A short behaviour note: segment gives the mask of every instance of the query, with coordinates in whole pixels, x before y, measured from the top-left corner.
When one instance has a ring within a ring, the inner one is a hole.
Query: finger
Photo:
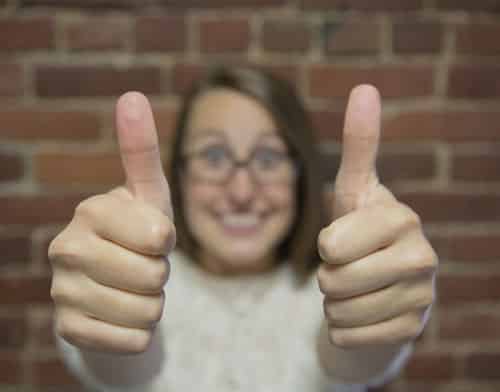
[[[84,267],[84,273],[93,280],[102,285],[139,294],[159,294],[164,288],[170,272],[170,265],[167,259],[163,256],[146,256],[136,252],[132,252],[125,248],[96,236],[89,239],[88,246],[77,255],[81,258],[81,263]]]
[[[77,207],[75,217],[82,217],[82,222],[90,226],[91,230],[99,236],[139,253],[156,256],[166,255],[173,248],[175,241],[175,229],[169,218],[155,208],[143,202],[132,200],[127,200],[107,194],[94,196],[84,201]]]
[[[390,319],[412,311],[419,311],[423,313],[433,302],[434,298],[433,278],[420,276],[415,278],[406,280],[370,293],[342,300],[337,300],[326,297],[324,301],[324,309],[326,318],[330,326],[334,327],[347,328],[366,326]]]
[[[420,231],[411,234],[404,239],[389,247],[347,264],[335,265],[324,263],[319,267],[317,275],[320,290],[326,296],[338,299],[344,299],[372,292],[388,286],[402,280],[424,275],[431,275],[435,273],[437,266],[437,257],[434,251]]]
[[[141,295],[104,286],[82,275],[78,286],[68,289],[68,296],[72,298],[68,301],[73,302],[80,310],[89,316],[103,321],[112,324],[130,328],[135,328],[146,329],[151,328],[160,320],[163,313],[164,303],[164,296],[163,292],[159,295]]]
[[[151,332],[148,330],[130,328],[109,324],[100,320],[91,318],[69,307],[64,307],[56,309],[56,322],[55,329],[58,335],[71,344],[87,349],[121,354],[136,353],[143,351],[150,339]]]
[[[362,205],[371,192],[378,183],[376,169],[376,160],[380,136],[381,118],[381,108],[380,95],[375,87],[368,85],[360,85],[352,90],[349,99],[346,112],[343,135],[342,155],[340,167],[337,175],[334,194],[335,212],[338,217],[355,209]]]
[[[339,328],[335,327],[329,328],[329,337],[332,344],[345,348],[355,348],[382,345],[400,344],[412,341],[418,337],[421,333],[425,324],[423,320],[425,315],[419,312],[410,312],[391,319],[383,321],[373,325],[350,328]]]
[[[356,260],[382,248],[387,247],[399,238],[405,236],[409,231],[419,227],[419,220],[417,215],[408,207],[400,203],[391,203],[389,204],[377,204],[354,211],[339,218],[321,231],[318,237],[318,249],[323,261],[333,264],[343,264]]]
[[[116,119],[117,133],[122,161],[126,176],[127,188],[137,197],[155,206],[172,218],[169,189],[162,167],[157,133],[152,111],[149,102],[145,96],[137,92],[128,92],[120,97],[116,106]]]

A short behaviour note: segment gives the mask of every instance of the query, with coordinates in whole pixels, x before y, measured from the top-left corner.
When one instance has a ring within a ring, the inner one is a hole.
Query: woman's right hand
[[[175,245],[175,229],[168,185],[162,169],[158,145],[158,139],[151,109],[147,100],[142,94],[133,92],[125,94],[119,99],[116,109],[116,124],[121,156],[127,180],[125,186],[116,188],[107,193],[88,198],[79,204],[70,223],[50,244],[49,255],[53,271],[51,294],[55,304],[55,332],[70,343],[82,348],[114,353],[140,353],[148,348],[156,325],[162,316],[164,305],[164,287],[169,275],[168,253]]]

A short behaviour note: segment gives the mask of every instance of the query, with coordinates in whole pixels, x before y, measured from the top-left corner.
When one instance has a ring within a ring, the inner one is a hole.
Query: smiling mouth
[[[230,235],[247,235],[254,234],[260,229],[263,219],[263,217],[256,214],[240,213],[227,213],[218,216],[218,220],[222,227],[224,231]]]

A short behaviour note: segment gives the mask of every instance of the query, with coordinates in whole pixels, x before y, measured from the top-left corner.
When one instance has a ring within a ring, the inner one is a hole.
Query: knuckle
[[[79,340],[85,340],[86,338],[85,331],[79,328],[79,323],[72,317],[67,313],[63,311],[58,311],[55,322],[55,330],[57,334],[63,338],[71,343],[73,343]]]
[[[418,246],[412,247],[411,251],[408,252],[408,256],[414,272],[416,275],[433,273],[437,269],[438,263],[438,258],[431,246],[425,241],[422,246]]]
[[[166,218],[161,219],[157,219],[154,223],[150,225],[148,238],[149,240],[147,245],[150,250],[155,254],[165,254],[168,249],[173,236],[173,231],[172,226]]]
[[[152,332],[144,330],[138,330],[132,339],[129,340],[129,345],[128,350],[130,353],[134,353],[139,354],[145,352],[149,347],[151,343],[152,339]]]
[[[325,265],[321,265],[317,272],[317,278],[319,287],[321,292],[325,295],[329,293],[331,285],[332,278],[330,273],[331,272],[326,269]]]
[[[407,232],[421,225],[420,216],[407,205],[403,203],[399,202],[393,209],[393,213],[385,215],[393,218],[388,221],[395,232]]]
[[[59,304],[69,303],[71,301],[72,295],[68,289],[69,285],[65,284],[63,279],[56,275],[53,276],[50,292],[50,295],[54,302],[54,303]]]
[[[170,265],[168,260],[157,260],[149,270],[146,281],[148,286],[147,289],[153,292],[158,292],[162,290],[168,279],[170,272]]]
[[[77,206],[75,210],[75,216],[86,218],[93,220],[101,215],[101,213],[105,207],[106,201],[108,200],[108,196],[99,194],[101,195],[95,195],[88,198],[80,202]]]
[[[430,288],[427,284],[426,286],[422,291],[422,292],[417,298],[416,304],[416,308],[420,310],[425,310],[434,303],[435,297],[434,289],[432,283]]]
[[[63,238],[62,233],[52,241],[49,248],[49,256],[52,266],[61,265],[70,268],[75,268],[79,266],[83,260],[81,256],[85,249],[85,247],[80,238],[66,235]]]
[[[329,328],[329,334],[330,342],[334,345],[341,348],[346,349],[350,349],[358,347],[359,345],[355,338],[345,331],[340,330],[335,328]]]
[[[416,313],[413,313],[409,315],[406,328],[405,327],[406,332],[404,336],[407,340],[411,340],[415,339],[421,334],[422,330],[421,315]]]
[[[342,286],[337,278],[334,270],[329,266],[322,264],[318,270],[317,275],[318,284],[321,292],[326,296],[333,298],[342,298],[344,295],[344,291]]]
[[[324,310],[325,316],[327,320],[329,325],[334,326],[341,327],[346,324],[346,320],[345,313],[338,310],[338,308],[335,303],[335,302],[328,299],[325,299],[323,303]]]
[[[317,247],[318,245],[318,251],[321,258],[325,261],[334,260],[334,251],[331,240],[332,236],[332,229],[330,226],[321,230],[318,236]]]
[[[156,298],[155,298],[146,306],[144,310],[144,314],[145,322],[149,325],[154,325],[160,321],[163,313],[164,303],[164,294],[162,291],[162,294]]]

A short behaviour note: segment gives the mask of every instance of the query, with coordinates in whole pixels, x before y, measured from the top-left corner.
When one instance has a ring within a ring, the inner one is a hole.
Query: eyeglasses
[[[246,167],[255,183],[264,185],[271,184],[289,184],[294,181],[297,175],[297,169],[296,165],[288,153],[279,149],[266,146],[257,146],[246,160],[237,160],[231,150],[225,145],[218,144],[207,146],[191,153],[184,154],[183,158],[185,166],[189,174],[195,178],[205,182],[216,184],[226,184],[232,177],[237,169]]]

